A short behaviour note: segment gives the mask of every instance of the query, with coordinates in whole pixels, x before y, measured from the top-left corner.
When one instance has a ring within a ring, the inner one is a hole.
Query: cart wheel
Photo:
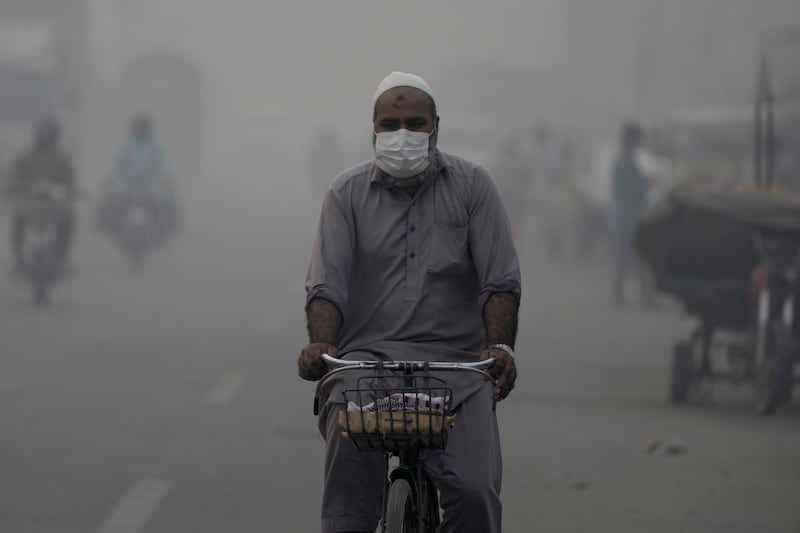
[[[778,326],[771,330],[771,337],[768,341],[763,359],[756,370],[755,380],[756,394],[756,405],[758,413],[765,417],[774,413],[781,404],[787,402],[791,396],[791,390],[793,383],[793,359],[789,335],[782,327]]]
[[[685,404],[688,400],[690,387],[693,376],[692,368],[691,351],[688,343],[682,341],[675,344],[673,349],[670,394],[670,401],[674,404]]]

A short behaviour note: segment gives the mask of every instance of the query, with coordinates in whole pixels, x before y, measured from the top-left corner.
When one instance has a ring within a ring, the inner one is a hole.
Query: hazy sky
[[[214,0],[150,0],[151,9],[161,15],[158,19],[145,21],[148,31],[140,35],[142,48],[163,43],[177,43],[197,58],[217,82],[240,101],[241,106],[274,110],[302,104],[320,118],[339,116],[342,108],[353,109],[360,105],[368,107],[374,87],[385,74],[394,69],[413,71],[426,77],[434,87],[447,67],[481,62],[529,67],[556,63],[561,52],[557,0],[508,0],[489,2],[411,0],[403,3],[402,9],[392,9],[388,2],[357,0],[314,2],[243,0],[222,3]],[[143,13],[141,2],[132,11],[133,16]]]
[[[525,123],[555,117],[566,128],[614,133],[620,120],[646,112],[659,113],[675,105],[717,105],[737,96],[749,99],[756,62],[754,46],[756,27],[787,23],[800,9],[798,0],[424,0],[404,0],[401,4],[374,0],[93,0],[100,22],[93,51],[95,61],[113,71],[143,53],[177,48],[198,64],[205,73],[213,99],[215,132],[225,129],[222,122],[233,116],[232,129],[238,129],[236,118],[265,115],[279,118],[273,121],[291,146],[300,146],[316,126],[333,123],[355,144],[369,141],[371,97],[378,83],[390,70],[404,70],[423,75],[434,87],[445,133],[448,126],[482,112],[502,128],[511,117]],[[447,78],[459,67],[472,68],[455,83]],[[534,69],[553,66],[566,68],[539,71],[532,83]]]

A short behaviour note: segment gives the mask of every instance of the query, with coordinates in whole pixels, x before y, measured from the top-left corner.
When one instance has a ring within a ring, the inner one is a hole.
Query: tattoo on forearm
[[[335,345],[342,320],[341,316],[337,307],[331,302],[327,300],[319,298],[315,298],[310,303],[307,309],[307,329],[310,343],[325,343]]]
[[[485,305],[483,313],[486,330],[487,344],[491,344],[502,343],[514,347],[518,328],[518,313],[519,303],[515,296],[510,293],[493,293]]]

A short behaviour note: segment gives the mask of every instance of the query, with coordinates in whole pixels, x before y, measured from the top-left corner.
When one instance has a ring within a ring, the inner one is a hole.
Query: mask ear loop
[[[433,159],[437,147],[438,141],[438,116],[437,121],[433,129],[430,133],[428,139],[428,156],[432,163],[434,162]]]

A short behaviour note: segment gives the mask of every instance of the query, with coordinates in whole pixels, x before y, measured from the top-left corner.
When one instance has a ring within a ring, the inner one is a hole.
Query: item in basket
[[[360,406],[353,401],[349,401],[347,407],[347,412],[372,412],[376,411],[383,412],[389,411],[424,410],[429,410],[440,413],[443,413],[449,400],[447,396],[440,396],[432,397],[424,393],[417,393],[407,392],[405,393],[394,393],[390,395],[373,402]]]
[[[405,411],[363,411],[349,412],[339,411],[339,425],[342,430],[342,435],[346,437],[356,434],[406,435],[424,435],[441,434],[447,432],[454,422],[456,415],[446,415],[429,410],[421,411],[409,410]]]

